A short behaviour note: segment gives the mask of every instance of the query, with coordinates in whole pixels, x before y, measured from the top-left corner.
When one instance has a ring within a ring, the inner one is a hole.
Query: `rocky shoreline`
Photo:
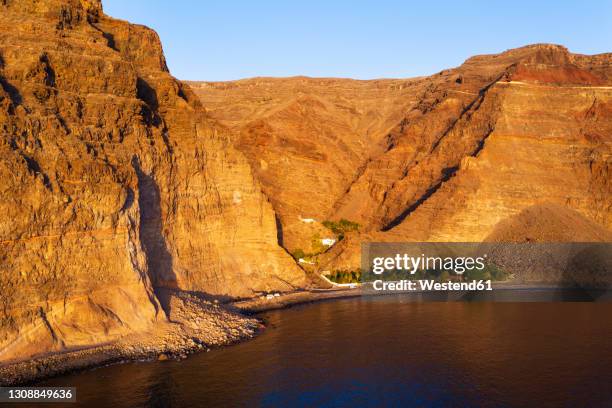
[[[161,323],[151,332],[139,333],[120,339],[115,342],[78,350],[73,350],[0,366],[0,386],[32,384],[45,379],[81,370],[126,362],[180,360],[199,352],[207,352],[214,348],[231,345],[254,337],[264,330],[265,326],[262,320],[252,315],[266,311],[286,308],[296,305],[335,299],[390,294],[398,294],[389,292],[375,292],[362,287],[354,289],[318,289],[289,292],[270,297],[262,296],[237,301],[222,305],[215,301],[205,300],[198,296],[183,292],[174,293],[171,298],[173,313],[172,319]],[[529,283],[497,282],[493,287],[498,290],[534,290],[559,289],[560,285],[552,283]]]
[[[245,314],[255,314],[271,310],[282,309],[296,305],[333,299],[355,297],[364,295],[364,292],[359,288],[355,289],[316,289],[306,290],[284,293],[277,297],[267,298],[265,296],[233,302],[232,307]]]
[[[72,350],[7,364],[0,367],[0,386],[31,384],[44,379],[84,369],[131,361],[147,361],[177,359],[184,359],[191,354],[230,344],[253,337],[265,327],[257,318],[245,316],[222,306],[216,302],[203,299],[195,295],[180,292],[173,294],[171,300],[172,312],[171,319],[157,323],[152,330],[127,336],[112,342],[77,350]]]
[[[342,297],[350,297],[362,295],[360,290],[314,290],[290,292],[268,299],[260,297],[243,300],[223,305],[186,292],[175,292],[170,295],[172,314],[168,321],[160,322],[153,330],[124,337],[114,342],[81,349],[62,352],[7,364],[0,366],[0,386],[33,384],[45,379],[77,371],[125,362],[146,361],[180,360],[198,352],[206,352],[214,348],[230,345],[252,338],[265,329],[262,320],[249,315],[265,311],[288,307],[292,305]]]

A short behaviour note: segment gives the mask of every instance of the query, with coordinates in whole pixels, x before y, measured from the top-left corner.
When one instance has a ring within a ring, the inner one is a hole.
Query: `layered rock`
[[[275,214],[242,154],[233,148],[226,132],[209,118],[192,92],[168,73],[159,39],[150,29],[105,17],[99,1],[52,0],[44,1],[7,1],[0,3],[0,179],[0,210],[4,215],[0,221],[0,361],[99,343],[137,331],[148,330],[168,317],[170,301],[158,296],[160,287],[234,297],[249,296],[261,291],[288,290],[307,284],[303,272],[278,243]]]
[[[492,55],[474,56],[457,68],[443,71],[430,77],[402,82],[400,94],[389,91],[397,82],[348,82],[328,80],[325,101],[347,99],[354,107],[360,104],[361,89],[371,89],[365,98],[376,102],[370,106],[369,117],[384,117],[373,138],[365,142],[355,133],[341,137],[345,146],[363,152],[352,159],[339,155],[337,145],[326,141],[339,139],[343,129],[312,110],[302,110],[300,121],[286,114],[287,107],[301,103],[304,85],[318,80],[292,79],[295,87],[289,103],[277,96],[287,94],[287,84],[265,79],[201,85],[196,91],[203,101],[215,103],[211,114],[228,123],[239,135],[237,145],[255,165],[262,160],[268,161],[266,152],[275,152],[279,158],[287,158],[288,164],[255,172],[268,192],[276,196],[273,202],[283,221],[295,219],[300,209],[314,209],[317,215],[337,220],[343,218],[358,222],[362,226],[360,234],[353,234],[319,258],[322,269],[353,269],[359,266],[359,243],[366,241],[475,241],[511,235],[498,233],[505,225],[537,215],[556,227],[540,234],[526,227],[512,235],[513,240],[526,240],[539,236],[543,240],[609,240],[611,191],[610,179],[612,119],[610,107],[612,92],[612,54],[589,56],[573,54],[563,47],[552,45],[533,45]],[[353,166],[351,171],[330,171],[322,159],[319,164],[324,174],[292,158],[301,147],[301,152],[323,152]],[[296,126],[311,121],[326,127],[333,136],[321,138]],[[574,234],[560,233],[560,220],[574,220]],[[310,93],[320,98],[321,91],[312,85]],[[298,188],[301,194],[281,194]],[[308,140],[308,147],[298,144],[299,140]],[[325,183],[311,176],[326,177]],[[355,118],[360,118],[363,112],[355,111]],[[387,128],[389,121],[395,121],[395,126]]]
[[[496,81],[481,90],[476,98],[434,144],[425,146],[426,153],[422,159],[409,159],[405,176],[387,183],[393,187],[387,189],[375,213],[382,216],[374,221],[370,239],[385,241],[434,241],[477,242],[485,240],[538,241],[609,241],[612,188],[610,182],[612,119],[609,108],[612,94],[609,77],[611,56],[588,57],[571,55],[564,48],[555,46],[535,46],[505,53],[518,59],[506,68]],[[337,249],[332,264],[353,267],[359,263],[358,239]],[[369,192],[373,190],[369,180],[363,180]],[[400,140],[408,134],[403,131]]]
[[[152,30],[106,17],[99,1],[71,0],[0,0],[0,212],[0,362],[110,342],[135,332],[146,333],[171,320],[178,303],[173,293],[187,291],[193,296],[248,297],[261,292],[291,290],[309,285],[304,272],[286,252],[321,245],[321,239],[337,238],[321,221],[347,219],[361,226],[320,256],[313,269],[354,269],[359,266],[360,244],[365,241],[610,241],[611,213],[612,55],[578,56],[559,46],[537,45],[467,60],[462,66],[420,79],[363,81],[301,78],[278,79],[262,78],[225,83],[191,83],[198,95],[168,73],[159,39]]]
[[[296,77],[292,78],[257,78],[226,83],[202,82],[189,84],[212,116],[225,124],[232,131],[235,146],[245,154],[279,216],[283,231],[283,245],[292,251],[299,248],[310,252],[312,238],[318,235],[325,238],[326,231],[319,223],[331,217],[335,203],[344,195],[370,157],[383,151],[385,135],[401,120],[403,111],[416,99],[413,90],[419,79],[362,81],[339,79]]]

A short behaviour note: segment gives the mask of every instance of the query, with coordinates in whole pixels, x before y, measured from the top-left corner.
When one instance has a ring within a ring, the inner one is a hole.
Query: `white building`
[[[321,243],[326,246],[331,246],[335,244],[336,240],[337,239],[327,238],[323,238],[322,240],[321,238]]]

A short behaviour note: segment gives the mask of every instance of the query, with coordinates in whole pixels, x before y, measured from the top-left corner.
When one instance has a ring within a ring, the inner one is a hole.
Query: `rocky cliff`
[[[463,65],[432,76],[405,81],[370,81],[324,80],[297,78],[281,80],[261,79],[223,83],[199,83],[193,88],[205,104],[212,104],[211,115],[229,124],[235,135],[236,146],[247,155],[281,218],[285,230],[300,222],[299,216],[333,220],[347,219],[361,224],[360,230],[318,257],[318,269],[353,269],[359,266],[359,244],[364,241],[480,241],[488,239],[610,241],[612,189],[610,181],[612,134],[612,54],[589,56],[573,54],[561,46],[542,44],[470,58]],[[297,232],[305,236],[284,243],[291,250],[307,241],[310,231],[304,228]],[[269,165],[269,155],[275,155],[278,165]],[[326,121],[325,114],[344,120]]]
[[[0,1],[0,213],[0,362],[53,351],[71,349],[113,340],[129,333],[147,330],[172,316],[167,289],[234,297],[251,296],[261,291],[288,290],[306,285],[304,273],[278,243],[275,213],[243,155],[232,147],[227,131],[209,118],[192,92],[168,73],[159,39],[151,29],[106,17],[99,1],[72,0]]]
[[[257,78],[225,83],[189,83],[211,115],[228,126],[233,136],[235,146],[245,154],[279,216],[283,234],[283,243],[291,252],[297,248],[309,250],[312,235],[326,236],[326,230],[320,227],[320,222],[328,218],[333,207],[344,195],[370,157],[383,151],[382,140],[402,118],[403,113],[416,97],[414,93],[416,79],[363,81],[339,79],[297,77],[293,78]]]
[[[234,298],[309,286],[305,272],[287,252],[304,255],[302,267],[316,271],[359,268],[360,243],[370,241],[611,241],[612,54],[589,56],[573,54],[561,46],[536,45],[468,59],[462,66],[422,78],[366,81],[302,78],[258,78],[240,81],[183,83],[169,75],[158,36],[147,28],[106,17],[98,0],[0,0],[0,180],[0,333],[0,362],[116,341],[134,333],[151,333],[161,326],[172,332],[187,330],[200,340],[208,328],[225,342],[253,332],[253,322],[216,307],[210,297]],[[231,322],[235,336],[225,332],[224,322]]]

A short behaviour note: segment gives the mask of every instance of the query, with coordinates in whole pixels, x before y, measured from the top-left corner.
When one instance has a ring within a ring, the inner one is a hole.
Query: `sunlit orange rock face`
[[[353,269],[359,266],[359,246],[362,241],[480,241],[488,239],[609,241],[611,221],[610,151],[612,140],[612,54],[589,56],[572,54],[561,45],[533,45],[494,55],[472,57],[459,67],[429,77],[406,80],[361,81],[299,78],[277,79],[260,78],[224,83],[196,83],[191,86],[212,115],[233,130],[234,145],[245,153],[281,219],[283,230],[292,233],[284,243],[290,250],[306,241],[309,233],[300,217],[337,220],[343,218],[361,223],[361,232],[350,235],[319,258],[321,269]]]
[[[232,147],[226,130],[220,130],[205,114],[193,92],[169,75],[157,34],[147,28],[105,17],[99,1],[58,0],[32,1],[0,1],[0,227],[0,361],[105,342],[136,331],[147,330],[166,318],[157,295],[159,288],[171,288],[232,297],[250,296],[261,291],[288,290],[306,285],[304,273],[278,244],[275,214],[243,154]]]
[[[283,243],[288,249],[306,248],[313,233],[326,233],[314,225],[301,220],[312,219],[319,222],[331,217],[334,208],[365,167],[369,158],[385,151],[385,139],[417,96],[413,89],[418,80],[393,80],[359,81],[344,79],[318,79],[298,77],[285,79],[258,78],[226,83],[190,83],[210,114],[228,127],[232,131],[234,145],[245,154],[279,216],[282,226]]]
[[[610,149],[612,134],[612,55],[576,56],[560,46],[538,45],[469,59],[460,67],[422,78],[362,81],[344,79],[260,78],[221,83],[180,83],[169,74],[158,37],[152,30],[104,16],[99,0],[0,1],[0,213],[0,362],[113,341],[130,333],[150,331],[168,319],[167,289],[234,298],[310,286],[305,272],[287,252],[299,249],[309,252],[334,235],[321,221],[347,219],[361,225],[303,268],[315,270],[358,268],[361,242],[421,240],[440,241],[525,240],[610,241]]]

